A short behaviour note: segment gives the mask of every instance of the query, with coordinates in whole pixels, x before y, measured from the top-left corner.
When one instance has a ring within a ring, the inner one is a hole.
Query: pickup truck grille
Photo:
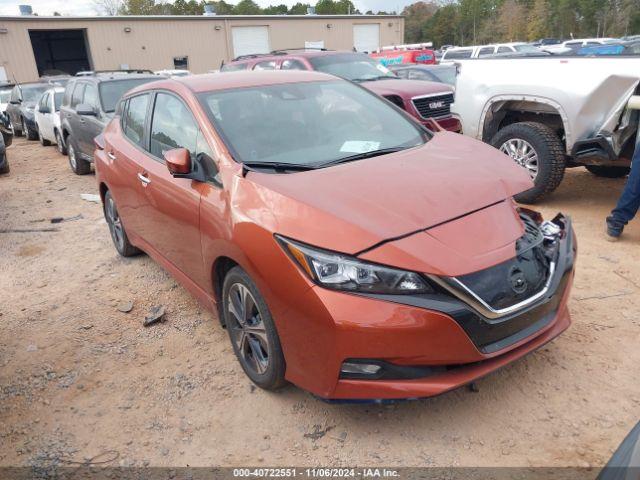
[[[418,98],[414,98],[412,102],[422,118],[426,119],[431,118],[437,118],[450,115],[450,107],[454,100],[454,93],[446,93],[448,94],[437,95]]]

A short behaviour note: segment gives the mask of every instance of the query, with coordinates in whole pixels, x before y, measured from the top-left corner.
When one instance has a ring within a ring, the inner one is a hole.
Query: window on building
[[[187,70],[188,70],[188,56],[182,56],[180,57],[174,57],[173,59],[174,69]]]

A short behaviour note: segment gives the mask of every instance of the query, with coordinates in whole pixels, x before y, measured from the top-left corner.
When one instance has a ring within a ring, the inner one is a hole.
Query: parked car
[[[639,477],[640,469],[640,421],[635,426],[623,440],[607,463],[600,472],[596,480],[632,480]]]
[[[606,44],[600,45],[591,45],[579,48],[576,52],[576,55],[583,56],[592,56],[615,55],[640,55],[640,41],[632,41]]]
[[[489,45],[462,47],[457,47],[451,48],[444,52],[440,62],[449,62],[454,60],[474,58],[481,58],[491,56],[498,54],[515,54],[533,56],[547,55],[538,48],[530,44],[522,42],[506,43]]]
[[[455,133],[422,129],[409,115],[356,84],[318,72],[265,72],[194,76],[149,83],[126,94],[115,117],[96,140],[96,176],[107,222],[116,249],[123,257],[146,251],[212,310],[216,308],[244,371],[260,388],[275,389],[287,380],[320,397],[332,399],[389,399],[437,395],[473,381],[537,349],[564,331],[570,323],[567,301],[574,271],[575,245],[570,219],[561,215],[547,223],[535,212],[517,208],[511,196],[532,186],[527,174],[490,146]]]
[[[73,172],[79,175],[90,173],[93,160],[94,139],[103,129],[113,116],[120,98],[123,94],[132,88],[151,81],[157,80],[158,76],[153,74],[121,73],[110,72],[104,74],[100,73],[73,78],[67,85],[60,110],[60,115],[63,143],[66,147],[70,165]]]
[[[37,140],[37,129],[35,123],[35,106],[37,101],[44,91],[51,87],[48,83],[39,82],[33,83],[26,83],[15,85],[12,89],[9,104],[6,109],[13,134],[17,136],[25,135],[28,140]]]
[[[457,67],[453,64],[431,65],[426,65],[410,64],[408,65],[389,65],[389,69],[399,77],[411,80],[421,80],[444,83],[455,87],[457,71]]]
[[[8,84],[0,84],[0,114],[5,112],[10,100],[11,95],[11,91],[14,86],[13,84]]]
[[[52,143],[56,143],[58,150],[62,155],[66,154],[66,149],[63,138],[60,117],[60,109],[65,90],[63,87],[53,87],[43,93],[38,102],[35,109],[35,121],[40,142],[44,146],[48,146]]]
[[[369,56],[379,63],[388,67],[392,65],[409,64],[436,64],[436,59],[434,50],[430,48],[397,48],[399,49],[387,50],[383,50],[379,52],[370,53]]]
[[[584,39],[575,39],[567,40],[561,43],[549,45],[544,45],[540,47],[543,50],[553,54],[560,54],[564,55],[569,54],[573,54],[582,47],[599,45],[603,45],[620,42],[619,40],[612,38],[586,38]]]
[[[459,72],[456,83],[456,101],[451,109],[460,116],[466,134],[491,144],[505,153],[530,173],[536,187],[516,197],[521,202],[531,203],[539,200],[555,190],[561,182],[566,168],[584,166],[593,174],[606,177],[622,177],[628,175],[638,123],[637,116],[625,107],[631,95],[638,91],[640,80],[640,58],[601,57],[597,58],[569,57],[561,59],[549,57],[532,59],[480,59],[469,61],[459,61]]]
[[[363,53],[340,52],[321,50],[286,50],[264,55],[246,55],[222,66],[221,71],[225,72],[241,70],[314,70],[338,76],[358,83],[365,88],[387,99],[416,118],[424,125],[430,128],[436,128],[431,119],[435,119],[442,128],[457,132],[461,131],[459,120],[450,113],[450,106],[454,99],[453,88],[441,84],[400,79],[386,68]]]

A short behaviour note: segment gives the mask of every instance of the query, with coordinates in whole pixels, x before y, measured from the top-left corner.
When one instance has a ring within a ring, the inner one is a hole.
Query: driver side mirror
[[[10,102],[9,103],[13,105],[19,105],[21,102],[22,101],[18,99],[16,100],[10,100]]]
[[[191,173],[192,165],[190,152],[185,148],[176,148],[164,152],[163,155],[169,172],[175,177],[183,177]]]
[[[84,116],[94,116],[98,115],[94,107],[88,104],[81,104],[77,105],[76,109],[76,113],[79,115]]]

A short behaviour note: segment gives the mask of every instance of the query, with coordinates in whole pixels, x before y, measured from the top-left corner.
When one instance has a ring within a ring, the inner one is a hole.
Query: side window
[[[197,152],[196,143],[197,145],[198,126],[191,112],[181,100],[170,94],[161,92],[157,94],[152,119],[150,149],[151,154],[161,159],[163,158],[163,152],[175,148],[187,148],[194,159]]]
[[[139,146],[143,146],[144,132],[147,109],[149,98],[149,94],[142,94],[129,99],[123,121],[124,133],[128,138]]]
[[[220,71],[223,72],[239,71],[247,69],[248,65],[247,63],[234,63],[232,64],[226,64],[221,67]]]
[[[281,67],[282,70],[306,70],[306,66],[301,61],[293,59],[287,59],[282,62]]]
[[[86,85],[83,83],[77,83],[73,91],[73,92],[70,105],[73,109],[74,108],[83,102],[85,87]]]
[[[92,84],[87,84],[84,95],[84,99],[82,103],[88,104],[97,109],[99,106],[99,102],[97,90],[96,86]]]
[[[43,110],[42,109],[47,107],[49,96],[49,95],[50,94],[46,93],[42,95],[38,103],[38,106],[39,110]]]
[[[483,57],[494,53],[494,47],[484,47],[479,50],[478,57]]]
[[[275,70],[276,68],[276,62],[274,61],[264,61],[258,63],[254,66],[253,70]]]
[[[64,95],[62,103],[64,106],[70,106],[72,95],[72,94],[75,84],[74,82],[70,82],[66,87],[64,93]]]
[[[512,53],[513,51],[510,47],[506,47],[502,46],[503,47],[499,47],[497,53]]]

